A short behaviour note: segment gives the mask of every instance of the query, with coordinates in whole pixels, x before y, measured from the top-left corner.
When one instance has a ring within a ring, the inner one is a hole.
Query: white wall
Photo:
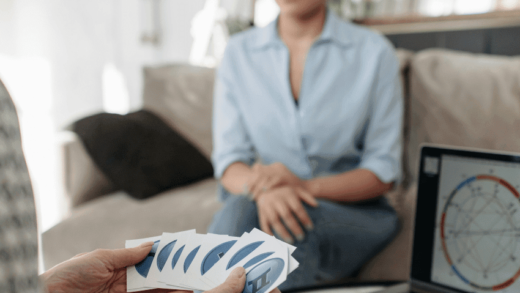
[[[146,0],[0,0],[0,76],[8,88],[18,108],[24,140],[24,148],[36,197],[40,204],[40,227],[45,231],[63,217],[63,206],[57,169],[58,155],[55,134],[65,126],[82,117],[103,110],[103,70],[109,63],[120,72],[124,79],[131,109],[138,109],[141,104],[143,65],[188,61],[192,40],[190,33],[191,19],[204,6],[204,0],[161,0],[162,42],[158,47],[141,42],[142,23],[142,8]]]
[[[0,0],[0,64],[0,76],[8,89],[17,107],[22,133],[22,139],[25,155],[32,181],[37,203],[51,203],[47,211],[38,213],[40,228],[47,228],[60,217],[60,208],[57,175],[57,153],[54,143],[55,123],[51,116],[53,105],[53,65],[50,61],[48,41],[50,24],[48,16],[40,1],[16,0]]]
[[[47,0],[0,0],[0,55],[18,57],[37,56],[47,60],[52,64],[53,87],[53,118],[58,129],[90,113],[102,110],[102,91],[101,78],[104,66],[108,63],[114,63],[126,78],[132,108],[138,108],[141,104],[142,83],[141,78],[141,69],[143,65],[176,62],[187,62],[193,39],[190,34],[191,18],[204,6],[204,0],[165,0],[161,1],[162,15],[162,42],[159,47],[141,43],[140,10],[144,0],[91,0],[87,1]]]
[[[163,33],[162,34],[162,42],[159,51],[158,61],[163,63],[182,62],[188,62],[193,39],[190,33],[191,21],[197,12],[201,10],[204,6],[205,0],[163,0],[161,3],[161,8],[162,12],[161,16]]]
[[[126,77],[131,107],[136,108],[141,105],[141,66],[145,63],[154,61],[155,49],[140,45],[139,6],[139,0],[100,0],[78,1],[56,0],[24,0],[47,2],[45,6],[50,22],[50,36],[49,41],[50,47],[49,58],[53,67],[53,77],[54,99],[53,116],[58,127],[62,127],[84,116],[95,112],[102,111],[103,104],[102,85],[102,74],[106,63],[113,63]]]
[[[12,41],[15,39],[14,22],[15,14],[14,16],[12,12],[15,0],[0,0],[0,35],[4,41],[0,41],[0,52],[4,52],[6,54],[14,54],[16,50],[15,47],[15,42]]]
[[[190,33],[191,21],[194,15],[203,8],[205,0],[161,0],[161,19],[162,41],[158,47],[148,44],[142,44],[140,40],[141,34],[140,14],[143,3],[150,0],[87,0],[80,1],[56,0],[0,0],[0,55],[23,58],[36,56],[48,60],[51,65],[53,97],[52,118],[57,128],[61,128],[83,116],[102,110],[103,101],[101,78],[104,66],[108,63],[113,63],[125,77],[132,109],[138,108],[141,104],[142,83],[141,69],[144,64],[156,64],[188,61],[193,39]],[[248,1],[222,0],[223,6],[246,18],[251,9]]]

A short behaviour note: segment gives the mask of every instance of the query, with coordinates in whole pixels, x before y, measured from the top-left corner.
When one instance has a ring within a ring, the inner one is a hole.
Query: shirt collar
[[[349,28],[346,26],[340,27],[341,21],[336,14],[329,9],[328,9],[324,27],[316,42],[321,42],[332,41],[344,46],[348,46],[352,43],[351,36],[347,31],[341,31]],[[273,45],[279,45],[283,43],[278,34],[277,24],[278,22],[278,16],[276,19],[260,30],[259,34],[252,46],[256,49],[261,49],[269,47]]]

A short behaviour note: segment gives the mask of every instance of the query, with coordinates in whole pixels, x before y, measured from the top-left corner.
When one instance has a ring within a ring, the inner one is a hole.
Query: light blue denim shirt
[[[236,35],[230,40],[217,74],[214,94],[213,133],[214,147],[212,157],[216,177],[220,178],[227,167],[234,162],[240,161],[251,165],[257,159],[266,164],[281,162],[300,178],[305,179],[336,174],[359,168],[371,170],[382,182],[394,182],[400,179],[403,102],[399,77],[399,65],[392,46],[385,38],[365,28],[341,20],[329,10],[322,33],[309,50],[305,64],[298,104],[294,102],[289,79],[289,51],[277,34],[277,19],[265,28],[255,28]]]

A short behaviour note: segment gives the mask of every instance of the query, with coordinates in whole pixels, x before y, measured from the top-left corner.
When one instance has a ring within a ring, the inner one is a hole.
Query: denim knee
[[[250,232],[254,227],[259,228],[257,208],[255,202],[251,201],[247,197],[234,195],[229,195],[224,202],[221,210],[216,213],[208,230],[212,233],[219,234],[224,234],[232,236],[240,236],[245,232]]]
[[[385,222],[386,231],[385,236],[386,240],[384,244],[384,246],[385,246],[394,239],[396,235],[397,235],[401,228],[401,224],[399,219],[396,213],[394,211],[394,213],[388,216],[386,221]]]

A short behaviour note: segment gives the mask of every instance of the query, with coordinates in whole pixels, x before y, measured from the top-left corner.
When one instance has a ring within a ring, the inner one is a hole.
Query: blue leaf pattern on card
[[[188,269],[196,255],[201,246],[200,245],[197,247],[189,253],[185,260],[184,265],[184,273],[186,273]]]
[[[246,269],[251,266],[261,261],[269,256],[275,252],[268,252],[259,255],[251,259],[244,265],[244,269]]]
[[[238,240],[233,240],[221,244],[212,249],[204,258],[201,264],[201,275],[203,275],[217,262],[218,262],[237,241]]]
[[[146,278],[148,274],[149,270],[151,266],[156,253],[160,241],[155,241],[150,252],[148,254],[144,260],[135,265],[136,270],[142,277]]]
[[[177,241],[176,239],[165,246],[159,253],[157,257],[157,264],[159,271],[162,271],[167,260]]]
[[[261,245],[265,241],[259,241],[250,244],[244,247],[235,253],[231,258],[226,268],[226,270],[235,265],[243,259]]]
[[[172,269],[174,269],[176,264],[178,261],[180,257],[185,246],[184,244],[175,254],[172,260]]]

